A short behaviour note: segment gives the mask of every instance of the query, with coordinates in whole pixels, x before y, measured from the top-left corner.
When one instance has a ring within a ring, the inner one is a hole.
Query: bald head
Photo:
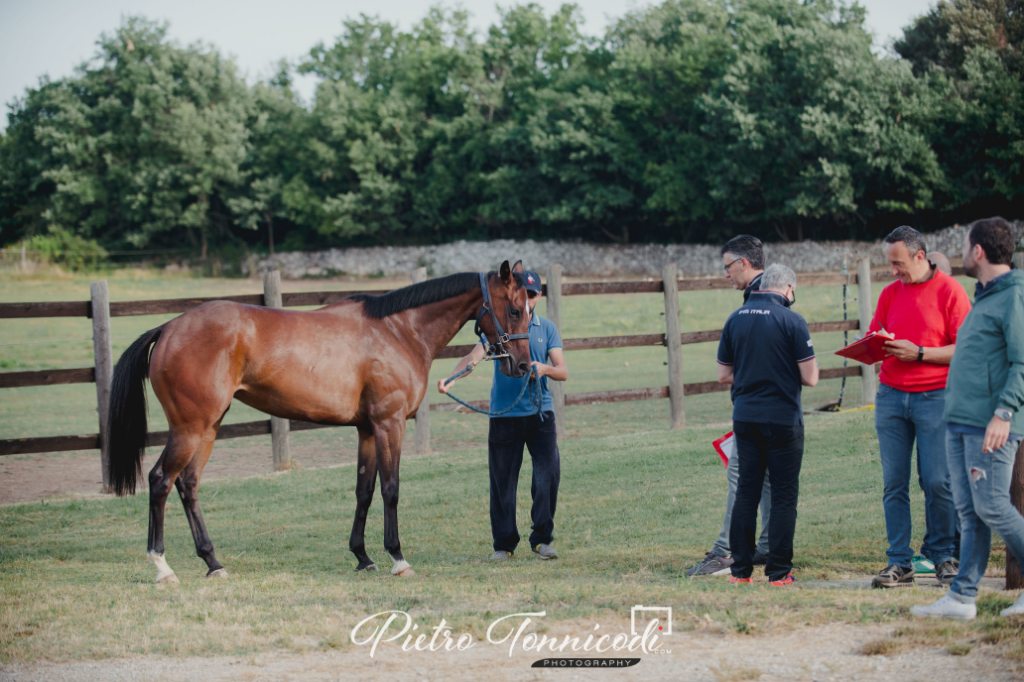
[[[946,256],[940,252],[929,252],[926,256],[929,261],[945,274],[952,276],[952,271],[950,262]]]

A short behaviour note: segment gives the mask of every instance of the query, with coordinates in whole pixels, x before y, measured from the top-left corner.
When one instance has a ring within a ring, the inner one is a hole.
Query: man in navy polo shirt
[[[731,568],[733,583],[751,583],[757,512],[766,470],[772,482],[771,507],[768,536],[768,558],[765,570],[771,585],[784,586],[795,582],[791,575],[799,477],[802,460],[804,437],[800,387],[817,385],[819,373],[807,323],[789,307],[795,300],[796,276],[790,268],[774,263],[763,272],[760,291],[753,291],[747,302],[730,316],[723,329],[718,352],[718,378],[720,383],[732,384],[734,434],[739,465],[739,478],[730,529],[730,543],[734,561]]]
[[[535,271],[523,271],[520,262],[512,270],[519,271],[528,294],[529,305],[532,316],[529,339],[531,363],[541,385],[542,402],[539,414],[531,401],[529,389],[512,409],[500,417],[492,417],[489,424],[488,457],[490,480],[490,513],[494,552],[488,560],[499,561],[511,559],[520,539],[516,523],[516,499],[524,445],[530,450],[533,466],[530,547],[542,559],[555,559],[559,554],[551,547],[560,474],[560,462],[552,398],[547,379],[565,381],[568,376],[559,333],[554,324],[533,311],[542,291],[540,277]],[[490,403],[491,412],[505,410],[520,394],[524,379],[507,378],[495,363]],[[470,362],[482,359],[485,351],[481,344],[457,364],[452,374],[462,371]],[[447,393],[449,388],[442,379],[437,386],[440,392]]]

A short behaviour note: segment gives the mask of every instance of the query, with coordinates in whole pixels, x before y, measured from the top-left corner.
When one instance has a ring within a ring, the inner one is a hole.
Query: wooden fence
[[[110,318],[124,316],[182,313],[211,300],[230,300],[248,304],[281,307],[320,306],[339,301],[358,292],[348,291],[281,293],[279,272],[265,274],[263,295],[109,302],[106,281],[91,284],[91,301],[0,303],[0,319],[52,317],[86,317],[93,321],[95,367],[0,373],[0,388],[86,383],[96,383],[100,433],[0,440],[0,456],[99,448],[105,477],[106,473],[106,419],[114,357],[111,349]],[[662,281],[561,283],[561,266],[555,265],[547,273],[546,293],[548,316],[561,332],[562,297],[638,293],[662,293],[665,301],[666,333],[563,339],[564,351],[650,346],[666,347],[668,354],[668,385],[633,389],[564,394],[561,382],[553,382],[557,425],[562,434],[565,430],[565,406],[669,398],[672,428],[685,426],[684,396],[728,390],[728,386],[715,382],[683,383],[681,345],[718,341],[722,330],[680,332],[678,292],[729,289],[731,285],[727,279],[677,279],[674,264],[665,268]],[[327,427],[319,424],[274,418],[267,420],[224,425],[218,431],[218,439],[273,434],[273,467],[277,470],[289,467],[288,438],[289,432]],[[872,312],[871,281],[889,281],[888,272],[871,273],[867,259],[862,261],[849,281],[858,285],[859,319],[870,319]],[[416,451],[429,451],[429,411],[466,409],[454,403],[430,403],[427,398],[416,416]],[[864,398],[870,402],[875,392],[875,371],[862,366],[822,370],[821,379],[862,376]],[[800,287],[845,284],[848,276],[837,274],[800,275]],[[859,330],[858,320],[810,323],[811,333]],[[468,353],[474,345],[454,345],[444,348],[438,358],[458,358]],[[154,446],[166,444],[167,431],[149,433],[146,445]],[[412,274],[415,281],[422,281],[427,275],[422,269]],[[486,409],[488,400],[471,403]],[[371,290],[364,293],[380,294],[387,290]]]

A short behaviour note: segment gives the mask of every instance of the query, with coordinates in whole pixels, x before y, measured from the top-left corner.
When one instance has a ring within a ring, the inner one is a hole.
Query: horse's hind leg
[[[150,517],[147,555],[157,568],[156,582],[178,583],[178,579],[165,560],[163,539],[165,510],[167,497],[179,474],[190,462],[200,443],[200,436],[180,435],[172,432],[165,448],[149,475],[150,499]]]
[[[358,428],[358,468],[356,492],[357,506],[349,546],[358,561],[357,570],[376,570],[376,566],[366,553],[364,537],[367,514],[371,505],[376,483],[377,469],[377,463],[375,441],[373,433]]]
[[[213,448],[218,422],[210,433],[205,434],[199,449],[187,467],[180,473],[175,482],[194,539],[197,555],[206,562],[208,569],[207,577],[227,577],[227,572],[215,557],[213,545],[206,528],[198,502],[198,488],[202,472]]]
[[[415,572],[404,558],[399,540],[397,510],[399,495],[399,466],[406,419],[402,418],[395,418],[381,424],[376,432],[377,459],[381,482],[381,489],[384,506],[384,547],[392,558],[394,563],[392,574],[407,577],[415,576]]]

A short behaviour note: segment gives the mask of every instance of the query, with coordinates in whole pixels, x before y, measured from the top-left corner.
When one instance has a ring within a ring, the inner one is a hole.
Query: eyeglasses
[[[532,300],[532,299],[537,298],[540,294],[539,292],[531,291],[533,290],[528,290],[527,292],[528,298]]]
[[[724,270],[727,274],[728,273],[732,265],[744,259],[742,257],[736,259],[728,264],[724,265]]]

